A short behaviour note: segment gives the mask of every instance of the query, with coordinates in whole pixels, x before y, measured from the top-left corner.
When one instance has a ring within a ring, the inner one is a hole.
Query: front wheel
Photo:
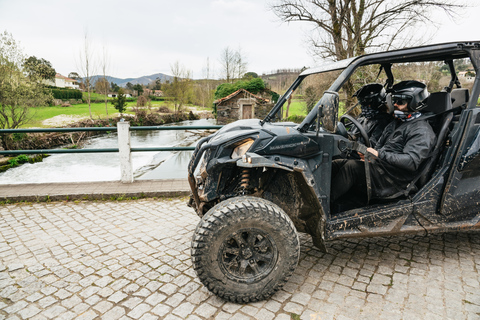
[[[202,283],[215,294],[225,299],[233,302],[244,303],[266,299],[275,293],[286,283],[298,264],[300,249],[298,234],[291,220],[281,208],[269,201],[259,198],[246,196],[229,199],[210,209],[200,222],[194,232],[191,251],[193,267]]]

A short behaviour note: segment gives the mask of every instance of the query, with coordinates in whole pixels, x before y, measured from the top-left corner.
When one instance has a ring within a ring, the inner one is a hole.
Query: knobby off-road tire
[[[233,302],[244,303],[267,299],[285,284],[297,266],[300,252],[299,238],[293,223],[281,208],[269,201],[259,198],[246,196],[229,199],[210,209],[198,224],[193,236],[191,255],[194,269],[202,283],[212,292],[220,297]]]

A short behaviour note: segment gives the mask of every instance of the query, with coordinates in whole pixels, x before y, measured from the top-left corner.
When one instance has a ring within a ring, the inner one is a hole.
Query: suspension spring
[[[240,186],[242,190],[246,190],[249,188],[250,180],[250,170],[248,169],[243,169],[241,174],[240,185]]]

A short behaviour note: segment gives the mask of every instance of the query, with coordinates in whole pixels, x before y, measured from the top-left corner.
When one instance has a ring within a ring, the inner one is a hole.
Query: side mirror
[[[323,108],[319,114],[321,115],[319,119],[324,129],[332,133],[335,133],[337,129],[338,117],[339,100],[339,96],[337,92],[326,91],[321,99],[317,105],[318,108]]]
[[[393,114],[394,110],[394,106],[392,101],[392,97],[391,93],[388,93],[386,96],[386,105],[388,110],[387,110],[389,114]]]

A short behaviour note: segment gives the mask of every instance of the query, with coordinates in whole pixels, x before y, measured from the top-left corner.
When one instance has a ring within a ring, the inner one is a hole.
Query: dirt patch
[[[48,119],[42,121],[42,125],[52,127],[60,127],[80,121],[86,119],[88,119],[88,117],[76,115],[69,115],[61,114]]]

